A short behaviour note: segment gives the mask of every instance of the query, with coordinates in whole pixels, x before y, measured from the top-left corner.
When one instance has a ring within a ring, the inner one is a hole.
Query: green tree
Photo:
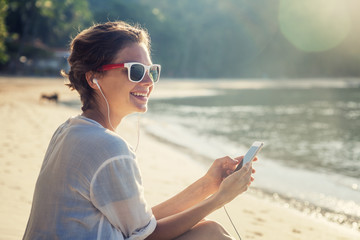
[[[38,49],[33,50],[34,42],[39,42],[48,47],[65,47],[72,36],[89,25],[93,22],[97,23],[118,20],[122,20],[132,23],[138,23],[148,29],[152,42],[152,52],[153,60],[163,65],[163,76],[174,77],[211,77],[215,78],[224,77],[280,77],[343,76],[359,76],[359,30],[354,27],[342,44],[326,52],[316,53],[307,53],[295,48],[284,37],[278,26],[279,0],[260,0],[256,1],[234,0],[130,0],[7,0],[6,28],[9,33],[7,39],[12,39],[11,45],[8,41],[7,50],[11,58],[17,60],[22,54],[26,56],[44,54]],[[353,24],[360,21],[360,15],[356,12],[357,7],[348,8]],[[6,31],[1,31],[0,42],[0,52],[4,51],[1,47]],[[6,11],[5,9],[0,16],[0,27]],[[1,6],[6,6],[6,0],[0,0]],[[355,4],[356,0],[351,0],[351,4]]]
[[[8,5],[8,13],[6,22],[10,36],[10,40],[7,44],[11,59],[8,69],[12,72],[17,72],[21,69],[22,65],[19,61],[21,56],[25,56],[28,59],[50,56],[53,53],[48,49],[56,47],[62,48],[66,46],[71,36],[73,36],[77,33],[79,28],[90,25],[92,17],[88,7],[87,0],[66,0],[62,1],[58,0],[9,0]]]
[[[8,60],[8,56],[6,52],[5,42],[7,35],[8,37],[7,29],[5,24],[5,20],[7,11],[7,5],[6,0],[0,0],[0,63],[4,63]]]
[[[70,36],[76,34],[79,28],[90,25],[92,18],[91,14],[88,8],[87,0],[15,0],[9,0],[8,4],[9,8],[6,23],[9,28],[9,33],[16,34],[20,37],[18,38],[30,43],[36,39],[40,40],[45,44],[51,46],[62,46],[68,41]]]
[[[51,46],[61,47],[68,43],[70,38],[78,33],[79,29],[89,26],[92,20],[92,15],[88,8],[88,2],[85,0],[65,0],[61,1],[57,0],[37,0],[36,3],[39,13],[35,21],[34,26],[33,35],[39,38],[44,42]]]

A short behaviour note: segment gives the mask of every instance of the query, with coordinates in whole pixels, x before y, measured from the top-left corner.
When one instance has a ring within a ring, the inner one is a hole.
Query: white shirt
[[[49,145],[35,188],[32,208],[24,238],[25,239],[143,239],[153,232],[156,226],[156,221],[144,198],[142,182],[135,155],[126,142],[118,135],[104,128],[98,123],[81,115],[70,119],[60,126],[54,134]]]

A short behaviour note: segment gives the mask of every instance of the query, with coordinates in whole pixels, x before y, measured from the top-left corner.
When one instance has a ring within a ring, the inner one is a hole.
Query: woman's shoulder
[[[68,138],[77,144],[79,144],[82,148],[86,148],[89,152],[93,152],[97,154],[100,152],[104,155],[111,157],[111,156],[126,155],[134,156],[134,153],[131,147],[126,140],[116,133],[109,130],[105,128],[101,125],[95,121],[81,116],[77,116],[68,120],[69,127]]]

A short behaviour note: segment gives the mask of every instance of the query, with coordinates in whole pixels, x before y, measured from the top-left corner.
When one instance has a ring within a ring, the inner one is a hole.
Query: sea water
[[[264,141],[265,145],[260,154],[258,163],[253,163],[256,171],[253,187],[258,190],[258,194],[263,194],[291,206],[311,214],[320,215],[342,224],[347,224],[360,231],[360,81],[342,82],[344,84],[329,84],[325,81],[306,81],[302,84],[298,79],[278,82],[269,80],[264,84],[260,81],[253,81],[257,88],[232,88],[231,82],[225,87],[218,88],[215,80],[207,80],[215,83],[207,86],[213,94],[206,96],[197,96],[155,99],[151,100],[146,118],[148,122],[144,127],[147,132],[205,157],[207,165],[216,158],[227,155],[235,157],[246,153],[248,147],[255,141]],[[241,86],[241,80],[233,80],[234,86]]]

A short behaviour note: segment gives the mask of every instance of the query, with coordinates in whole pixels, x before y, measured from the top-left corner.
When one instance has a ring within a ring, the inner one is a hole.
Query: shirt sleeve
[[[107,160],[101,165],[95,173],[92,179],[90,189],[90,198],[95,207],[98,208],[113,226],[121,231],[125,239],[144,239],[153,232],[156,226],[156,221],[144,198],[144,193],[139,169],[135,160],[130,156],[119,156]]]

